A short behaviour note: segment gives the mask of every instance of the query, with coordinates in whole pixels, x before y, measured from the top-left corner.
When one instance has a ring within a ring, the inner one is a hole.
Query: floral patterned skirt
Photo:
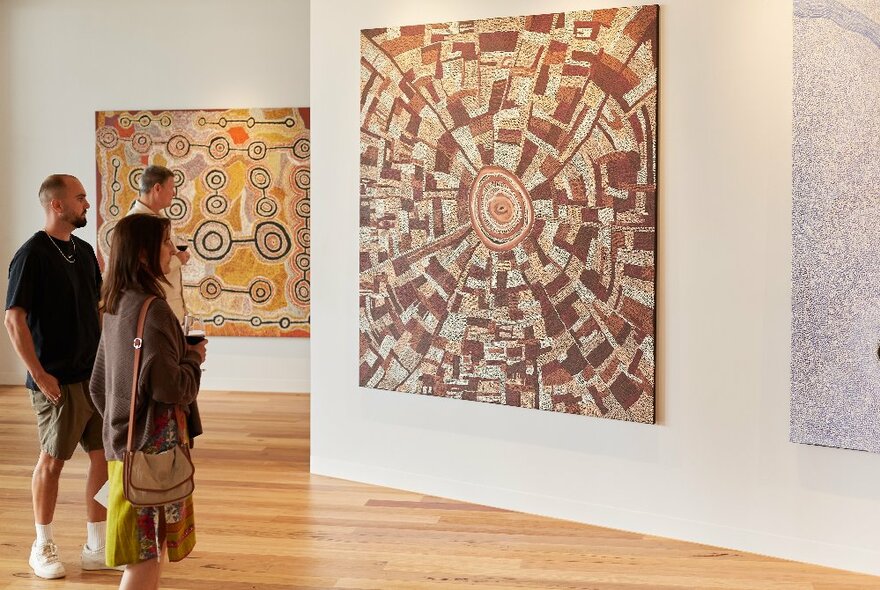
[[[110,486],[107,520],[106,560],[109,567],[137,563],[151,559],[158,559],[161,553],[159,534],[163,526],[169,560],[173,562],[182,560],[193,550],[196,539],[192,497],[161,507],[134,507],[125,499],[123,491],[123,461],[108,461],[108,470]],[[173,405],[157,415],[147,443],[142,450],[148,453],[157,453],[171,448],[179,442],[180,436]]]

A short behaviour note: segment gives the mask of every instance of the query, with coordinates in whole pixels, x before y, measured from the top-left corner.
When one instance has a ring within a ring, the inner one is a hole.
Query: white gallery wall
[[[44,224],[36,193],[41,181],[51,172],[67,172],[80,177],[94,205],[87,226],[76,234],[95,244],[95,111],[100,110],[309,106],[309,5],[307,0],[211,0],[158,0],[147,3],[106,0],[3,0],[0,4],[0,123],[5,132],[0,170],[4,182],[0,223],[0,258],[3,262],[1,286],[5,295],[7,280],[6,269],[15,249]],[[309,339],[294,338],[211,338],[203,389],[302,392],[309,390]],[[23,384],[24,370],[5,336],[0,339],[0,383]]]
[[[321,0],[311,3],[312,149],[313,210],[312,468],[314,472],[567,519],[880,574],[880,455],[789,444],[789,408],[792,7],[784,0],[667,0],[660,8],[659,212],[657,425],[651,426],[358,388],[359,29],[618,6],[609,0],[484,0],[404,1]]]

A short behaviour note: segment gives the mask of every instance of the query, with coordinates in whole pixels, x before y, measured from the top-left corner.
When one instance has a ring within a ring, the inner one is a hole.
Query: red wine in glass
[[[187,343],[191,345],[195,345],[199,343],[205,339],[205,334],[203,330],[191,330],[185,336]]]
[[[200,318],[191,316],[187,314],[185,321],[185,336],[186,342],[190,345],[195,345],[206,339],[206,332],[204,320]]]

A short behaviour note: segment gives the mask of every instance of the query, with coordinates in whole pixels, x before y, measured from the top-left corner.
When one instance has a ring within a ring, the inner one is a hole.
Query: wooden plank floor
[[[309,396],[204,392],[200,398],[206,434],[199,439],[194,457],[197,467],[196,504],[198,543],[190,559],[165,566],[162,588],[179,590],[432,589],[453,590],[476,587],[511,590],[538,589],[642,590],[646,589],[807,590],[863,590],[880,588],[880,579],[742,553],[515,513],[309,474]],[[34,533],[29,489],[31,473],[38,450],[33,417],[24,389],[0,386],[0,588],[78,590],[117,587],[119,573],[81,571],[78,564],[79,547],[84,541],[82,498],[86,457],[79,451],[65,468],[56,516],[56,536],[69,575],[63,580],[46,581],[33,577],[26,561]]]

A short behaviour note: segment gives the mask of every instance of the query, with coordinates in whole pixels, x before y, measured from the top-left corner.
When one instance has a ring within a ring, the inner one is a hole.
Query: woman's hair
[[[102,291],[103,311],[112,314],[116,313],[119,301],[125,291],[136,290],[165,299],[165,293],[160,283],[168,284],[161,267],[161,249],[170,229],[170,221],[166,218],[143,214],[134,214],[122,218],[112,230],[111,251],[103,282]]]

